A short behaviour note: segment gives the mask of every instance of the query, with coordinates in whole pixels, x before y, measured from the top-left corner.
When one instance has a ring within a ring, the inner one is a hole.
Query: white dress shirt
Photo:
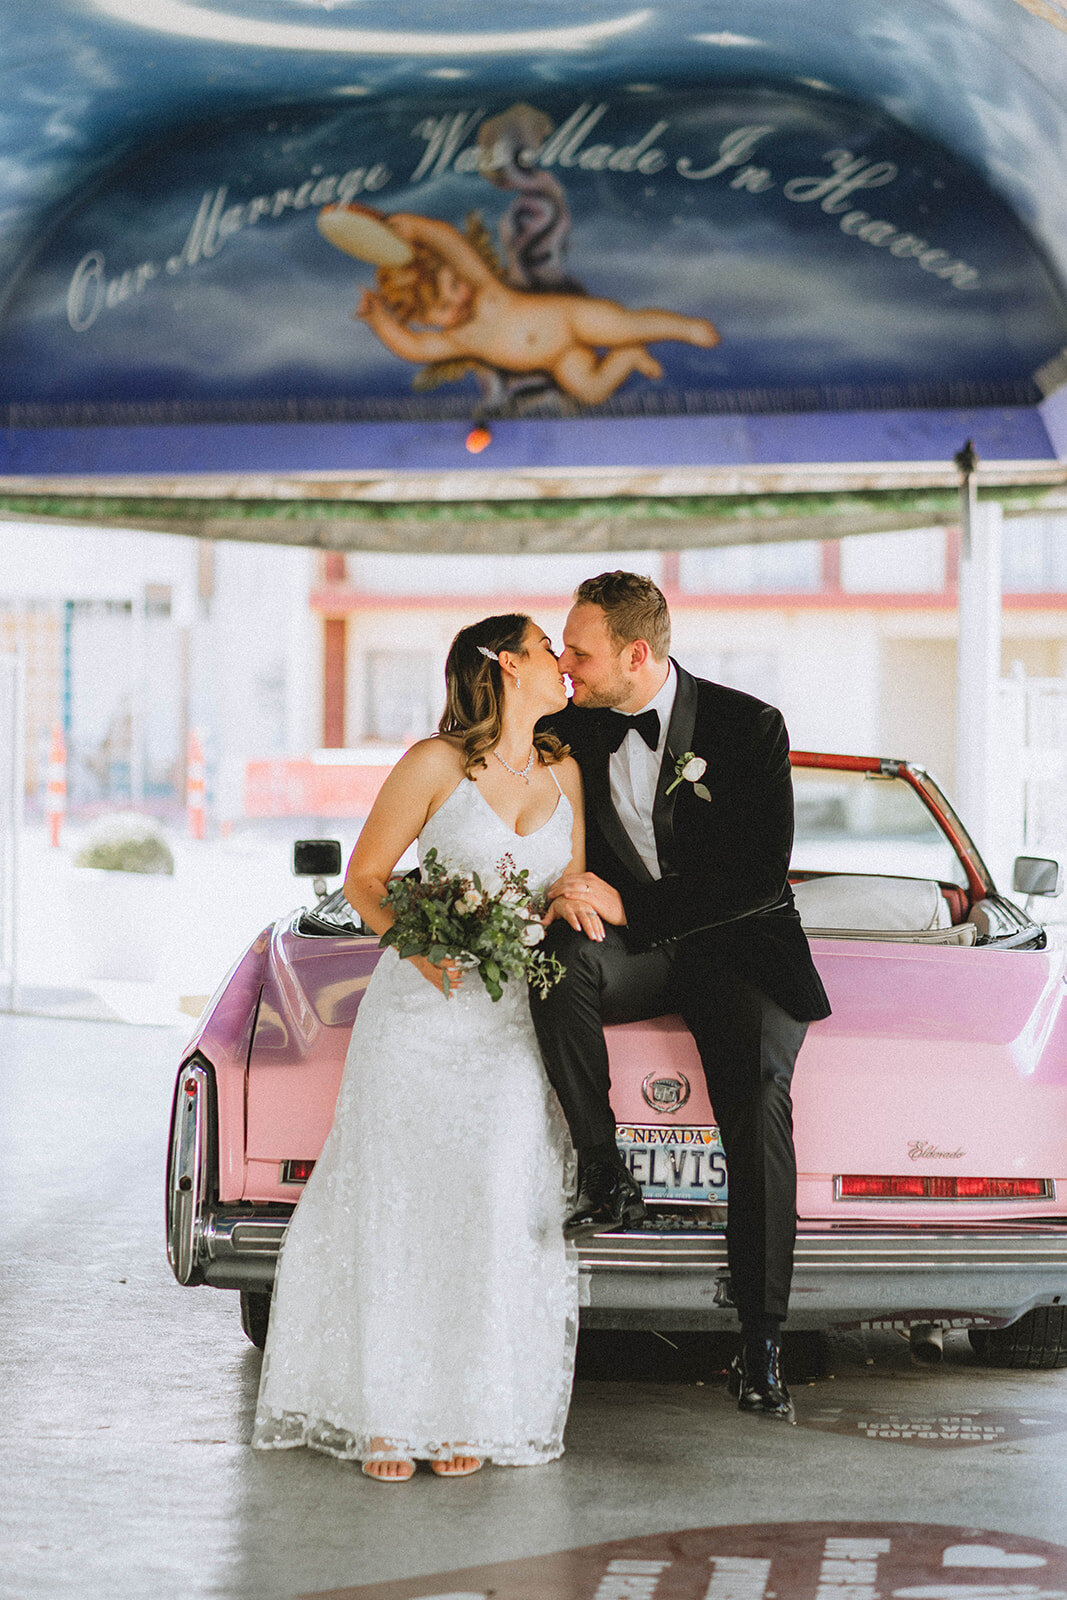
[[[659,714],[660,727],[658,744],[653,752],[634,727],[628,730],[619,748],[609,757],[609,774],[611,799],[627,834],[653,878],[659,881],[661,873],[653,824],[653,805],[677,688],[677,673],[671,661],[666,679],[656,695],[640,711],[654,710]]]

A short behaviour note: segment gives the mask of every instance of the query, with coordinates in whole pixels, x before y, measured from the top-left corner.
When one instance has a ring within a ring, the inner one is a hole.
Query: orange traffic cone
[[[186,799],[188,832],[191,837],[202,841],[205,836],[205,762],[203,749],[197,732],[190,729],[187,752],[187,788]]]
[[[66,808],[66,749],[62,726],[54,724],[51,730],[51,739],[46,796],[46,814],[48,819],[50,843],[51,847],[59,847],[62,825]]]

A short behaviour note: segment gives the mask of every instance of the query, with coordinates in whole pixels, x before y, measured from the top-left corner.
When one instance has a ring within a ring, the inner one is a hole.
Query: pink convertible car
[[[983,860],[944,796],[923,769],[899,760],[793,753],[797,827],[791,880],[834,1014],[810,1027],[794,1079],[799,1227],[790,1329],[875,1325],[908,1331],[919,1354],[935,1355],[944,1328],[966,1328],[978,1357],[996,1365],[1046,1368],[1067,1362],[1067,951],[1049,948],[1040,924],[998,893]],[[275,1263],[285,1227],[328,1132],[354,1017],[380,951],[337,890],[265,929],[238,961],[206,1009],[178,1069],[167,1171],[167,1251],[178,1282],[239,1290],[244,1331],[259,1346],[265,1338]],[[723,1241],[729,1179],[695,1047],[680,1018],[665,1017],[608,1029],[619,1144],[649,1203],[649,1219],[637,1230],[601,1236],[580,1249],[583,1321],[588,1327],[733,1328]],[[1029,896],[1058,894],[1061,874],[1056,862],[1024,857],[1016,861],[1014,889]],[[327,841],[297,849],[296,871],[338,872],[339,848]]]

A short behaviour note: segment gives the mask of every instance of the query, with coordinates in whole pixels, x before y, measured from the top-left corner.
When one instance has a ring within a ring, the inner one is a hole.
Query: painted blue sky
[[[1067,251],[1065,63],[1067,36],[1009,0],[906,0],[891,8],[865,0],[729,4],[684,0],[669,8],[555,0],[509,5],[299,0],[60,0],[1,0],[0,172],[0,278],[7,296],[0,324],[0,399],[12,420],[105,416],[108,407],[145,406],[144,415],[440,416],[467,413],[477,397],[473,379],[413,395],[413,366],[388,353],[350,314],[372,273],[328,245],[314,229],[314,206],[286,207],[232,233],[212,256],[169,276],[205,199],[224,190],[227,207],[376,162],[390,171],[373,204],[446,218],[458,225],[476,208],[494,233],[510,198],[475,172],[416,171],[422,144],[412,131],[427,118],[494,115],[521,98],[563,127],[580,106],[606,108],[569,165],[555,164],[571,213],[566,269],[591,294],[709,317],[723,334],[716,350],[657,344],[664,378],[629,377],[603,409],[624,414],[1024,403],[1038,398],[1033,374],[1067,342],[1058,251]],[[581,154],[602,143],[622,149],[662,121],[663,167],[645,175],[582,164]],[[731,132],[765,126],[748,163],[768,173],[763,190],[737,163],[707,182],[687,179],[678,162],[708,163]],[[879,187],[802,200],[802,183],[832,178],[840,151],[872,170],[894,169]],[[909,236],[944,254],[927,265],[960,269],[947,280],[891,248]],[[97,306],[109,283],[149,263],[142,293]],[[878,241],[841,228],[849,205],[892,230]],[[68,316],[73,276],[89,257],[73,320]]]
[[[608,405],[620,411],[843,408],[864,404],[1024,403],[1036,397],[1033,370],[1056,353],[1067,335],[1050,276],[1015,221],[965,166],[867,109],[825,94],[736,86],[602,98],[543,93],[535,104],[560,134],[544,161],[564,188],[571,217],[565,256],[566,270],[589,294],[711,318],[723,337],[714,351],[673,342],[657,345],[663,380],[632,376]],[[310,108],[236,116],[129,159],[85,198],[43,245],[0,327],[0,399],[12,406],[168,404],[192,418],[208,406],[337,406],[339,416],[379,402],[428,417],[470,407],[473,380],[412,399],[414,366],[387,351],[351,313],[374,271],[328,245],[315,228],[315,196],[332,198],[343,175],[364,172],[374,189],[359,196],[384,211],[415,211],[460,225],[477,209],[495,237],[512,196],[463,166],[481,120],[506,106],[439,98],[377,108]],[[270,210],[249,223],[249,203],[259,198]],[[449,159],[443,133],[463,130]]]

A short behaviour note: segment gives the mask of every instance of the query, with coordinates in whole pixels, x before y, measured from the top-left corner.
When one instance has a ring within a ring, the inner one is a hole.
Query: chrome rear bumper
[[[789,1321],[791,1329],[814,1329],[870,1323],[930,1322],[989,1325],[1010,1323],[1034,1306],[1067,1302],[1067,1226],[1067,1222],[958,1226],[949,1231],[916,1225],[898,1227],[802,1225],[798,1234]],[[653,1229],[602,1236],[579,1248],[582,1322],[589,1327],[736,1328],[736,1316],[729,1301],[725,1241],[720,1229],[675,1227],[664,1233]],[[288,1218],[282,1209],[243,1205],[214,1207],[203,1212],[197,1247],[197,1278],[218,1288],[269,1289]]]
[[[288,1215],[274,1209],[241,1206],[232,1208],[221,1207],[205,1217],[201,1233],[200,1251],[203,1281],[216,1287],[248,1289],[267,1288],[272,1285],[278,1255],[288,1223]]]
[[[939,1229],[915,1225],[898,1228],[803,1224],[798,1231],[789,1317],[790,1329],[815,1329],[873,1323],[929,1322],[992,1325],[1011,1323],[1035,1305],[1067,1302],[1067,1224],[1063,1223]],[[582,1249],[583,1321],[589,1326],[703,1328],[736,1327],[736,1317],[729,1304],[725,1240],[721,1233],[652,1235],[638,1234],[603,1235]]]

